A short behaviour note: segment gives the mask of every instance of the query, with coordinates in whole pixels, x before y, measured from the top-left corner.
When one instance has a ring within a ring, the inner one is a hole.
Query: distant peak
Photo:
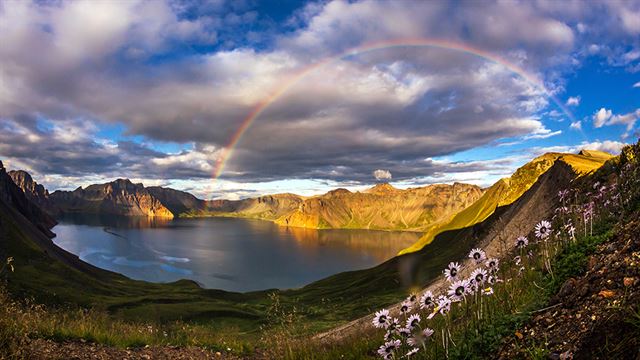
[[[379,183],[374,186],[365,192],[372,193],[387,193],[396,191],[399,189],[397,189],[388,183],[384,182],[386,183]]]
[[[583,149],[577,154],[584,156],[598,158],[605,158],[607,159],[613,157],[611,154],[603,151]]]
[[[328,192],[327,195],[334,196],[332,195],[350,194],[352,193],[347,189],[343,188],[338,188]]]

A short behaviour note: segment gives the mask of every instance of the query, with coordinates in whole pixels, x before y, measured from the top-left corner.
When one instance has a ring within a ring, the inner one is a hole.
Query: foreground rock
[[[534,314],[529,322],[521,329],[517,331],[523,338],[512,336],[499,354],[501,359],[527,358],[529,349],[535,348],[548,350],[550,359],[640,359],[640,236],[640,212],[636,212],[635,219],[616,229],[615,236],[608,241],[598,246],[596,252],[589,259],[586,273],[580,277],[568,279],[562,286],[558,293],[552,298],[547,309]]]

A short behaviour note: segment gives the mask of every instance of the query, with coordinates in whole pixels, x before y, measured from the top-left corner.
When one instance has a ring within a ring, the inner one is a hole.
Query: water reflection
[[[421,234],[405,232],[390,232],[359,230],[320,230],[280,227],[270,222],[255,220],[220,218],[188,219],[157,219],[126,217],[107,217],[74,215],[64,217],[54,229],[58,236],[53,240],[61,247],[80,256],[84,260],[97,266],[124,274],[132,278],[156,282],[166,282],[186,278],[194,280],[206,287],[237,291],[297,287],[339,272],[371,267],[392,257],[400,250],[415,242]]]

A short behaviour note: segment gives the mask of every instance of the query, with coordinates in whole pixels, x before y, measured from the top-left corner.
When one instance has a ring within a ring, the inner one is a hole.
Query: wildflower
[[[406,301],[403,301],[400,307],[400,312],[404,314],[406,314],[411,311],[412,307],[412,303],[408,300],[404,300]]]
[[[376,328],[380,328],[385,327],[385,326],[388,322],[390,319],[389,315],[389,311],[385,309],[376,312],[374,318],[372,322],[373,324]]]
[[[462,268],[460,264],[456,262],[450,262],[448,266],[444,271],[445,278],[449,281],[452,282],[456,280],[459,273]]]
[[[548,221],[544,220],[543,220],[535,226],[535,234],[537,238],[541,239],[545,239],[550,235],[551,229],[551,225]]]
[[[524,272],[525,268],[524,266],[523,266],[519,268],[519,275],[520,275]]]
[[[469,284],[467,280],[460,280],[455,282],[449,287],[448,294],[451,298],[452,301],[457,302],[458,302],[464,299],[465,294],[467,293]]]
[[[484,251],[483,250],[479,248],[476,248],[471,250],[468,257],[474,260],[475,260],[476,264],[478,264],[485,260],[486,259],[486,255]]]
[[[400,328],[400,324],[398,319],[396,318],[389,318],[389,319],[386,325],[386,330],[390,332],[395,332]]]
[[[429,328],[425,328],[423,331],[415,335],[407,340],[407,344],[411,346],[420,346],[427,342],[432,335],[434,334],[434,330],[433,330]]]
[[[530,249],[527,253],[527,257],[530,259],[532,259],[534,256],[533,250],[532,252]]]
[[[407,297],[406,301],[408,301],[412,303],[415,303],[417,300],[417,295],[414,293],[413,293],[408,297]]]
[[[515,255],[514,260],[515,265],[520,265],[521,263],[521,258],[520,256],[516,256]]]
[[[438,299],[438,305],[437,307],[440,313],[443,315],[449,312],[451,304],[451,299],[443,295],[441,295]]]
[[[420,315],[416,314],[413,314],[407,319],[406,324],[406,328],[410,330],[412,330],[418,326],[421,320],[421,319]]]
[[[478,268],[472,272],[471,277],[475,282],[478,286],[482,286],[484,283],[487,277],[487,273],[486,269]]]
[[[571,237],[571,238],[575,238],[575,234],[576,228],[572,225],[570,225],[568,229],[568,232]]]
[[[384,358],[386,358],[392,355],[394,351],[400,348],[401,344],[400,340],[393,340],[385,342],[385,344],[380,346],[378,350],[378,354]]]
[[[515,244],[516,248],[517,248],[521,249],[526,247],[527,245],[528,247],[528,238],[524,236],[520,236],[516,239]]]
[[[495,276],[489,276],[487,280],[487,283],[491,285],[494,285],[497,281],[497,277]]]
[[[398,334],[403,338],[406,339],[410,337],[411,335],[411,330],[410,330],[407,328],[402,328],[398,330]]]
[[[564,201],[569,194],[569,191],[565,189],[558,192],[558,195],[561,201]]]
[[[488,287],[484,289],[483,288],[482,294],[488,296],[492,295],[493,293],[494,295],[494,291],[492,287]]]
[[[468,283],[466,290],[466,294],[473,294],[476,290],[476,285],[475,281],[473,277],[471,277],[467,279],[467,283]]]
[[[419,352],[419,348],[415,347],[413,348],[404,356],[409,357],[410,357],[414,355]]]
[[[433,306],[434,302],[433,295],[431,291],[425,291],[421,297],[420,300],[420,309],[427,309]]]
[[[485,263],[486,267],[488,268],[490,272],[497,272],[499,268],[499,260],[495,258],[489,258]]]

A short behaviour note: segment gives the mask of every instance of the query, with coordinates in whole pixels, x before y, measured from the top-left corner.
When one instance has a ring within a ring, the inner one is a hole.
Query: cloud
[[[275,31],[267,16],[242,3],[149,1],[105,2],[94,8],[92,1],[58,2],[4,2],[0,11],[0,30],[4,40],[0,52],[0,122],[1,154],[45,174],[69,177],[85,174],[87,178],[125,176],[149,179],[207,179],[239,125],[263,103],[270,103],[244,134],[230,155],[221,181],[264,183],[285,178],[343,182],[369,182],[372,168],[387,169],[399,181],[438,174],[442,169],[424,160],[509,140],[545,139],[562,133],[548,128],[542,115],[550,110],[547,93],[500,64],[463,52],[433,47],[396,47],[354,54],[316,67],[309,66],[357,45],[399,38],[432,38],[464,42],[505,59],[545,82],[556,95],[563,90],[562,73],[571,71],[574,52],[589,45],[580,33],[596,36],[600,45],[613,35],[621,46],[628,44],[628,31],[633,31],[634,6],[598,4],[590,7],[544,2],[473,2],[450,4],[431,2],[368,1],[311,3],[296,11],[286,23],[286,31]],[[168,141],[189,149],[173,153],[160,151],[152,144]],[[100,126],[114,125],[123,127],[123,136],[100,135]],[[591,18],[601,12],[619,19],[604,26]],[[635,61],[631,46],[613,57]],[[582,24],[575,33],[570,24]]]
[[[630,144],[626,143],[615,141],[606,140],[604,141],[599,141],[588,143],[584,143],[580,145],[581,149],[590,150],[595,150],[607,152],[615,155],[620,153],[623,147]]]
[[[626,131],[622,138],[625,138],[629,136],[636,123],[640,117],[640,108],[626,114],[613,114],[611,110],[609,110],[602,108],[597,112],[593,115],[594,122],[594,126],[598,128],[604,126],[617,125],[626,125]]]
[[[602,108],[596,112],[593,116],[594,125],[597,129],[605,125],[608,120],[612,117],[612,111],[604,108]]]
[[[577,106],[580,104],[581,98],[580,96],[575,96],[577,97],[569,97],[567,101],[566,100],[566,105],[571,106]]]
[[[570,124],[570,128],[576,130],[582,130],[582,125],[581,121],[575,121]]]
[[[392,175],[390,171],[386,170],[378,169],[372,172],[375,179],[379,181],[383,180],[387,181],[391,179],[392,179]]]
[[[634,88],[640,88],[640,82],[638,82],[634,84],[633,87]]]

